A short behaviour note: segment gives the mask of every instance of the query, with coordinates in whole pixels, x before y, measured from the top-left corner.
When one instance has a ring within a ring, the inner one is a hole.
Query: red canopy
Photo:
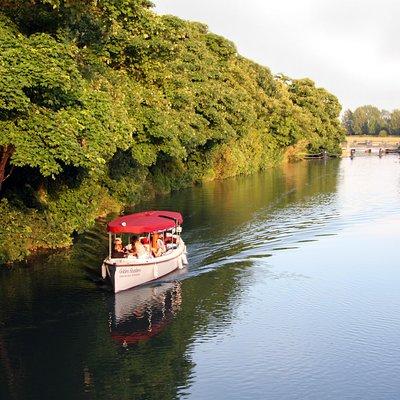
[[[120,217],[108,223],[107,230],[112,233],[136,233],[138,234],[152,232],[170,229],[178,225],[182,224],[183,220],[182,216],[179,212],[165,211],[148,211],[144,212],[132,214]]]

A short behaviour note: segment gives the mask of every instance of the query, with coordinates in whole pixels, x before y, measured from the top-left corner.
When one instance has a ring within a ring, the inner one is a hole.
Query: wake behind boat
[[[109,255],[104,261],[102,267],[102,275],[103,279],[109,278],[113,286],[115,293],[149,282],[165,275],[187,264],[186,247],[180,235],[182,230],[181,226],[183,219],[181,213],[168,211],[148,211],[120,217],[108,223],[107,229],[109,234]]]

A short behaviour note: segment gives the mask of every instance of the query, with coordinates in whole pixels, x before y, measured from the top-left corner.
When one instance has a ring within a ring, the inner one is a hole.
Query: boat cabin
[[[142,246],[146,254],[142,254],[142,258],[149,258],[161,255],[177,247],[177,244],[180,238],[181,226],[183,220],[180,213],[168,211],[147,211],[145,212],[132,214],[120,217],[112,221],[108,224],[109,244],[109,259],[122,258],[129,257],[136,254],[132,249],[136,241],[136,247]],[[155,247],[163,249],[159,254],[155,254]]]

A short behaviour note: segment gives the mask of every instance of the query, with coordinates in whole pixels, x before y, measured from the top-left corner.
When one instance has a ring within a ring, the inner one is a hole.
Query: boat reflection
[[[182,300],[180,282],[170,282],[155,286],[147,286],[116,293],[111,304],[110,321],[110,327],[111,337],[117,342],[125,346],[139,343],[157,335],[171,322],[173,318],[180,309]]]

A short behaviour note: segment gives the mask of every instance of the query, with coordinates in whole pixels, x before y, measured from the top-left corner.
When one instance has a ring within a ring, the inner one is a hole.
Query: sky
[[[289,0],[153,0],[156,12],[160,14],[172,14],[188,20],[198,21],[208,25],[210,31],[228,38],[235,43],[240,54],[270,68],[274,74],[283,73],[293,78],[308,77],[337,96],[344,109],[370,104],[390,111],[400,107],[400,25],[398,21],[400,17],[400,1],[384,0]]]

